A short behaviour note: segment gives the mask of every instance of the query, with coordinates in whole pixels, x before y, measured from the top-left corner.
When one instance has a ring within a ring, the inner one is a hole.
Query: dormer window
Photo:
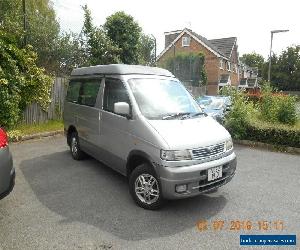
[[[186,47],[190,46],[190,39],[191,41],[190,37],[182,37],[182,47]]]

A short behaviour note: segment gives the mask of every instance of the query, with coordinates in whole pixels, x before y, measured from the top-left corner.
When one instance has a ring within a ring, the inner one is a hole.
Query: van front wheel
[[[131,195],[135,201],[139,206],[143,208],[152,210],[160,208],[163,202],[161,190],[159,180],[156,175],[152,168],[147,164],[142,164],[135,168],[130,176],[129,181],[129,187]]]
[[[73,159],[78,160],[79,160],[83,159],[85,154],[84,153],[80,148],[78,136],[76,132],[73,132],[70,137],[70,149]]]

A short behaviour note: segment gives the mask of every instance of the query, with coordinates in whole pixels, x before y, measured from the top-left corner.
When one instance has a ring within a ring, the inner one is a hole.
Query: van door
[[[119,102],[127,102],[131,106],[127,90],[121,80],[112,78],[106,78],[105,83],[103,101],[103,108],[101,111],[101,115],[100,128],[101,126],[100,137],[101,146],[105,151],[103,159],[104,162],[122,174],[126,174],[126,164],[128,153],[130,148],[129,144],[130,138],[129,130],[132,120],[128,119],[121,115],[114,113],[114,103]]]
[[[79,105],[77,111],[77,129],[80,140],[80,145],[84,151],[93,155],[97,154],[97,145],[99,140],[100,132],[100,114],[99,103],[101,103],[101,94],[99,94],[101,85],[102,79],[90,79],[86,80],[81,80],[82,84],[79,95]]]

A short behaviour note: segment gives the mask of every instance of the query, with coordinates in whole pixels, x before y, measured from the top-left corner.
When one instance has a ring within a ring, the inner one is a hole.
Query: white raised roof
[[[101,65],[86,67],[79,68],[72,70],[71,76],[97,75],[111,75],[118,74],[116,75],[133,74],[154,75],[165,76],[170,77],[174,77],[174,75],[169,71],[168,70],[156,67],[143,66],[139,65],[114,64],[111,64],[107,65]]]

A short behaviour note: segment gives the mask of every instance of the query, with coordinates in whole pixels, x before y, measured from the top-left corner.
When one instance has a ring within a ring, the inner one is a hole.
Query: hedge
[[[247,134],[246,138],[243,138],[243,139],[255,141],[262,142],[275,145],[286,146],[300,148],[300,129],[294,128],[275,127],[271,125],[266,125],[262,126],[260,125],[254,124],[252,125],[248,125],[247,128]]]

